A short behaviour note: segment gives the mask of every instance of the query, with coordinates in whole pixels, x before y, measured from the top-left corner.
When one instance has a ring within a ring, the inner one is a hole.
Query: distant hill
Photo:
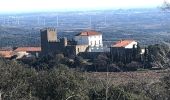
[[[48,27],[53,27],[57,28],[59,37],[61,37],[65,36],[70,38],[70,39],[78,32],[91,29],[99,31],[103,33],[103,39],[109,41],[113,41],[121,39],[129,39],[129,38],[137,40],[143,44],[145,45],[159,43],[163,41],[169,42],[170,40],[169,38],[170,34],[170,13],[161,11],[160,9],[133,9],[125,10],[120,9],[116,10],[111,10],[103,11],[105,10],[99,11],[100,10],[94,11],[89,11],[67,12],[46,12],[22,14],[16,14],[0,15],[0,47],[3,46],[15,46],[40,45],[40,35],[39,31],[41,28]]]

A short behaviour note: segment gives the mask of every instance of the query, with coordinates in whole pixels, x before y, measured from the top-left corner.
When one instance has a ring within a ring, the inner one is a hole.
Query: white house
[[[133,52],[135,47],[136,48],[137,48],[137,44],[138,44],[136,41],[132,40],[121,40],[116,42],[110,47],[111,60],[112,59],[114,61],[127,61],[128,62],[129,61],[130,62],[132,58],[134,52]]]
[[[75,37],[75,41],[76,41],[78,45],[88,45],[89,46],[89,50],[87,51],[92,52],[102,52],[103,50],[103,49],[102,34],[98,32],[94,31],[86,31],[82,32],[76,35]]]
[[[120,48],[131,49],[135,47],[136,48],[137,48],[137,44],[139,44],[134,40],[121,40],[112,45],[113,49],[115,47],[116,48]]]
[[[13,52],[15,53],[13,54],[17,56],[16,59],[22,59],[24,57],[28,57],[26,58],[33,57],[38,57],[40,52],[41,52],[41,47],[20,47],[16,48]]]

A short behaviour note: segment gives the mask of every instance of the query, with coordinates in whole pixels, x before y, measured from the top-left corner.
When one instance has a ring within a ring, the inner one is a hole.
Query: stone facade
[[[81,52],[86,52],[88,47],[88,45],[78,45],[72,41],[73,42],[68,43],[68,42],[67,38],[63,38],[59,40],[58,41],[56,31],[57,30],[48,28],[46,29],[41,30],[41,40],[42,56],[48,55],[52,55],[60,53],[63,53],[64,55],[71,56],[75,56]]]
[[[117,48],[112,48],[111,46],[110,51],[110,53],[112,61],[117,61],[115,62],[123,61],[124,63],[124,61],[128,62],[128,61],[126,61],[128,57],[128,60],[131,61],[133,56],[133,49]]]
[[[43,29],[39,32],[41,32],[41,46],[42,50],[41,55],[51,55],[59,53],[65,53],[65,48],[67,45],[67,40],[68,39],[64,38],[60,40],[57,39],[57,33],[55,29],[51,28],[45,28],[47,29]]]

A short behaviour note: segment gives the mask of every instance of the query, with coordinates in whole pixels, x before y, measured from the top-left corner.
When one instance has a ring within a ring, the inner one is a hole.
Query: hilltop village
[[[142,49],[138,42],[134,40],[121,40],[114,42],[108,47],[104,46],[102,37],[102,33],[93,30],[80,32],[75,35],[74,39],[70,40],[65,37],[59,39],[55,28],[51,28],[40,29],[41,43],[41,47],[24,47],[2,48],[0,51],[1,56],[0,59],[1,80],[0,81],[1,85],[0,98],[11,100],[27,99],[42,100],[63,100],[63,98],[67,100],[70,98],[72,100],[90,100],[103,99],[114,100],[119,99],[132,100],[137,100],[142,97],[142,100],[153,100],[149,98],[152,98],[158,100],[170,100],[166,98],[169,96],[169,89],[167,84],[169,83],[170,48],[168,46],[156,44],[157,45],[151,45]],[[149,90],[150,95],[147,94]],[[154,94],[161,94],[159,96]]]
[[[102,53],[106,53],[108,54],[114,59],[116,54],[120,55],[131,54],[133,50],[133,49],[137,48],[138,42],[134,40],[122,40],[115,42],[111,45],[109,47],[103,46],[102,33],[92,30],[84,31],[79,33],[74,36],[74,39],[70,40],[69,40],[65,37],[58,39],[57,34],[57,32],[55,28],[45,28],[40,30],[41,38],[41,47],[15,47],[11,49],[1,49],[0,52],[0,56],[5,57],[3,58],[9,59],[13,58],[18,59],[34,57],[46,56],[49,55],[61,54],[61,53],[68,57],[72,58],[76,56],[81,56],[87,58],[93,58]],[[141,49],[140,55],[144,54],[144,49]]]
[[[151,71],[155,66],[159,68],[162,65],[160,64],[169,66],[169,58],[164,62],[162,61],[166,58],[161,58],[163,54],[170,53],[169,48],[163,46],[157,45],[153,45],[143,49],[136,40],[121,40],[114,42],[108,47],[104,46],[102,37],[102,33],[93,30],[80,32],[75,35],[74,39],[70,40],[65,37],[59,39],[57,33],[56,29],[52,28],[46,28],[40,30],[41,42],[41,47],[20,47],[6,48],[2,48],[0,52],[1,55],[0,60],[1,79],[0,82],[2,86],[0,93],[0,99],[3,98],[11,100],[25,99],[44,100],[61,100],[69,98],[72,100],[90,100],[103,99],[108,98],[108,100],[124,99],[129,100],[137,100],[142,97],[144,97],[140,100],[145,100],[145,95],[149,98],[158,98],[154,94],[167,93],[168,89],[166,87],[165,83],[168,83],[169,77],[166,77],[170,70],[161,70]],[[164,96],[165,100],[167,96],[161,95],[157,100],[159,100]],[[151,91],[152,95],[148,95],[148,91]],[[149,85],[152,88],[148,88]],[[163,77],[165,79],[162,81]],[[160,61],[161,63],[157,62]]]
[[[1,49],[0,52],[0,56],[7,59],[13,59],[22,60],[35,59],[50,56],[54,56],[58,54],[62,54],[70,59],[74,59],[78,57],[81,57],[87,61],[98,59],[101,55],[109,59],[107,62],[115,62],[119,63],[120,62],[125,64],[130,63],[134,61],[143,62],[145,62],[145,57],[147,52],[144,52],[148,49],[142,49],[138,42],[134,40],[120,40],[116,42],[114,42],[109,46],[104,46],[103,44],[102,33],[92,30],[83,31],[79,33],[76,34],[72,40],[69,40],[65,37],[59,39],[57,34],[57,30],[54,28],[45,28],[40,30],[41,42],[41,47],[18,47]]]

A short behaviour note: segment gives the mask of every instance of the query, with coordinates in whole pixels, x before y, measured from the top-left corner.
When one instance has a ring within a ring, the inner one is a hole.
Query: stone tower
[[[41,40],[43,41],[50,42],[57,42],[57,33],[55,29],[53,28],[47,28],[40,30],[41,32]],[[43,39],[44,40],[42,40],[42,39]]]
[[[42,54],[45,55],[49,53],[53,53],[53,51],[55,48],[55,46],[58,40],[57,39],[57,33],[55,29],[53,28],[44,28],[46,29],[42,29],[40,30],[41,34],[41,44]]]

